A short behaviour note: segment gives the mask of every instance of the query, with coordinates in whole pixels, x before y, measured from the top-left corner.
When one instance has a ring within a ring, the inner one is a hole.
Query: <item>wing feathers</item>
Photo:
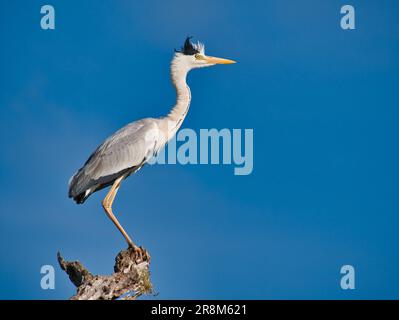
[[[131,123],[119,130],[103,142],[93,153],[86,162],[84,166],[71,178],[69,186],[69,196],[74,198],[91,188],[95,188],[101,185],[108,184],[131,169],[134,171],[145,163],[151,157],[156,153],[155,149],[160,136],[160,131],[155,119],[148,118]]]

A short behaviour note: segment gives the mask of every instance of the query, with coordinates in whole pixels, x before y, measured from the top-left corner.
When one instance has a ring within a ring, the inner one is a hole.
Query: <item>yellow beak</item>
[[[232,64],[236,63],[236,61],[227,59],[220,58],[209,56],[205,56],[204,59],[207,63],[214,64]]]

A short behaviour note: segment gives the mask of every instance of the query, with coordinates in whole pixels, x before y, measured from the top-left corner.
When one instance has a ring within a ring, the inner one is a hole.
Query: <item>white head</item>
[[[175,50],[175,55],[172,61],[171,67],[172,71],[172,75],[183,74],[181,73],[187,74],[191,70],[196,68],[207,67],[212,66],[218,64],[232,64],[236,62],[228,59],[219,58],[205,55],[205,48],[203,44],[199,42],[194,44],[190,41],[190,37],[187,37],[183,46],[180,50]]]

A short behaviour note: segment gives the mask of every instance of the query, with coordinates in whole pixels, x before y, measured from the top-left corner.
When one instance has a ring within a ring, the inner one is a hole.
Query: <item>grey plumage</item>
[[[130,123],[116,132],[104,141],[91,155],[82,168],[79,169],[72,177],[69,184],[69,197],[74,199],[78,203],[82,203],[94,192],[113,184],[116,179],[122,175],[126,175],[126,177],[140,169],[157,151],[158,131],[157,119],[149,118]]]

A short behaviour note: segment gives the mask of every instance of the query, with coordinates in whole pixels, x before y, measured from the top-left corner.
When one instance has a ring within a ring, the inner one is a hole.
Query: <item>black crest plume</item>
[[[194,46],[190,40],[193,37],[187,37],[181,50],[176,50],[175,48],[175,52],[179,52],[185,55],[193,55],[199,53],[199,50]]]

